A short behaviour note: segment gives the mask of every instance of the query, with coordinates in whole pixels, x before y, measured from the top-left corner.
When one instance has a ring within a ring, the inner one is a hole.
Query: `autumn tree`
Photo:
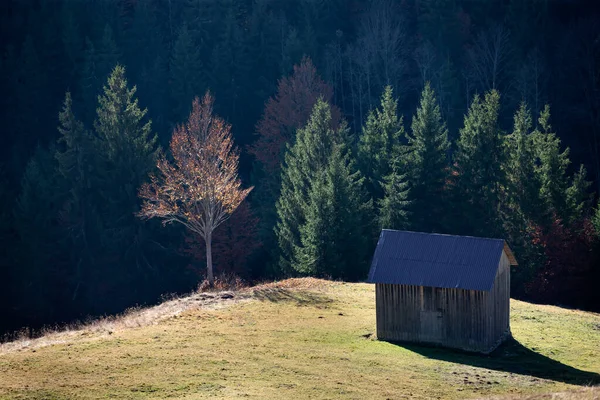
[[[268,173],[278,172],[282,161],[286,143],[293,139],[296,131],[306,123],[317,100],[321,97],[330,104],[333,97],[333,90],[327,83],[322,80],[310,58],[305,57],[299,65],[294,66],[293,74],[280,80],[278,86],[277,93],[267,101],[264,113],[257,125],[257,132],[258,138],[249,151],[256,159],[261,169]],[[341,111],[336,107],[332,107],[332,125],[338,125]]]
[[[214,278],[212,260],[212,243],[213,231],[231,215],[246,197],[252,188],[242,189],[238,173],[239,154],[234,147],[230,126],[221,118],[213,114],[214,99],[208,92],[201,101],[197,98],[193,101],[192,111],[186,124],[178,126],[174,131],[170,146],[173,162],[169,161],[163,154],[157,161],[158,175],[151,175],[151,182],[145,184],[140,188],[139,195],[144,201],[142,208],[138,215],[143,219],[158,218],[163,219],[163,224],[175,222],[180,223],[203,238],[206,244],[207,276],[210,285],[214,285]]]
[[[305,57],[300,64],[295,66],[292,75],[281,79],[278,84],[277,93],[267,101],[263,115],[256,126],[257,138],[253,145],[249,148],[249,153],[254,156],[253,175],[252,179],[255,184],[256,189],[250,198],[260,220],[259,231],[261,241],[267,250],[276,248],[277,242],[273,229],[277,219],[275,204],[279,195],[281,186],[280,171],[285,145],[293,140],[296,134],[296,130],[302,127],[308,120],[314,105],[321,96],[325,102],[331,103],[333,96],[333,89],[322,80],[311,60]],[[337,107],[331,106],[331,112],[332,116],[331,121],[332,127],[336,127],[339,123],[341,112]]]

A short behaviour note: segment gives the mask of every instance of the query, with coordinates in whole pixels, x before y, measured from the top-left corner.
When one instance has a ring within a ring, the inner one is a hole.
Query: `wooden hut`
[[[400,231],[382,230],[370,269],[368,281],[376,284],[376,307],[377,337],[381,340],[403,342],[427,343],[476,352],[489,353],[510,336],[510,265],[518,265],[505,240]]]

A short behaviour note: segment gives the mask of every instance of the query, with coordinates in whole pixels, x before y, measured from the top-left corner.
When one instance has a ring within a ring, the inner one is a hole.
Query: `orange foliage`
[[[140,216],[147,219],[155,217],[163,219],[164,224],[175,222],[181,223],[192,231],[209,240],[213,230],[228,218],[243,201],[252,188],[242,189],[240,180],[237,173],[239,157],[238,152],[234,149],[230,126],[223,120],[213,114],[213,99],[208,92],[200,103],[197,97],[193,103],[193,107],[187,123],[176,128],[171,139],[170,148],[175,163],[170,162],[163,154],[159,159],[157,166],[160,174],[151,176],[151,182],[143,185],[138,194],[144,201]]]
[[[264,113],[256,128],[259,137],[249,149],[249,153],[254,155],[256,159],[263,167],[268,174],[277,171],[282,160],[282,152],[284,145],[294,137],[296,130],[304,125],[308,119],[314,105],[319,97],[330,103],[333,96],[333,89],[320,78],[311,60],[305,56],[300,65],[295,65],[293,75],[279,80],[277,94],[269,99],[266,104]],[[341,117],[341,111],[333,105],[332,110],[332,124],[337,128]]]

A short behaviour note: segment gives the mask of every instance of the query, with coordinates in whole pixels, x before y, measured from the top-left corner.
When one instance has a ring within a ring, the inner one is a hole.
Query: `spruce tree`
[[[106,167],[101,173],[105,175],[106,182],[106,189],[115,197],[109,196],[113,203],[119,198],[128,205],[130,211],[137,203],[137,190],[139,186],[146,178],[149,171],[154,168],[156,152],[157,136],[152,132],[151,121],[144,121],[148,109],[141,109],[135,96],[137,90],[135,86],[130,89],[126,80],[124,67],[117,65],[109,77],[103,93],[98,99],[97,117],[94,125],[102,160]]]
[[[505,184],[505,156],[504,139],[498,124],[498,115],[500,104],[500,98],[497,91],[493,90],[485,94],[483,99],[476,95],[464,119],[464,126],[461,130],[454,159],[455,167],[455,183],[454,212],[453,231],[464,234],[502,237],[503,233],[500,209],[502,197],[501,187]]]
[[[378,224],[381,229],[394,229],[399,230],[406,229],[410,226],[409,219],[410,213],[409,209],[411,204],[409,184],[407,180],[407,174],[400,174],[400,163],[397,159],[392,162],[392,170],[389,175],[385,177],[382,183],[384,195],[377,203],[378,209]]]
[[[523,212],[525,217],[539,223],[543,215],[543,211],[540,202],[540,196],[541,182],[536,170],[536,150],[534,140],[535,136],[532,131],[532,118],[527,106],[523,101],[514,116],[514,125],[512,133],[506,137],[506,145],[507,155],[506,166],[508,197],[508,207],[516,215],[518,209]]]
[[[391,162],[399,157],[401,153],[401,141],[404,136],[403,118],[397,115],[397,101],[393,96],[393,90],[391,86],[387,86],[382,95],[380,108],[370,112],[359,140],[358,149],[359,166],[366,179],[370,194],[377,200],[383,198],[383,190],[381,183],[385,177],[391,173]]]
[[[586,172],[582,165],[576,174],[570,179],[566,172],[571,162],[569,158],[570,149],[566,148],[561,152],[561,140],[553,131],[550,122],[550,109],[548,104],[539,116],[539,129],[535,131],[534,135],[536,150],[536,155],[539,160],[539,164],[536,169],[541,183],[540,194],[548,217],[556,217],[566,222],[571,222],[581,217],[581,213],[589,196],[586,194],[589,184],[585,179]]]
[[[532,131],[532,120],[530,112],[526,104],[522,102],[514,117],[513,131],[505,137],[506,141],[506,154],[507,158],[505,164],[506,177],[505,188],[506,195],[503,199],[503,226],[505,233],[505,239],[510,243],[511,247],[519,256],[519,269],[513,278],[519,291],[521,284],[529,281],[539,266],[544,264],[546,260],[543,254],[543,248],[534,238],[536,233],[535,229],[546,222],[544,209],[540,196],[541,183],[536,170],[536,160],[535,135]]]
[[[328,160],[333,146],[332,142],[335,136],[339,134],[331,128],[331,112],[328,104],[319,99],[313,108],[313,111],[306,125],[297,131],[295,143],[288,147],[282,172],[282,179],[280,195],[276,205],[278,218],[275,229],[278,240],[280,252],[279,266],[283,272],[289,274],[295,269],[293,265],[295,248],[300,246],[300,236],[298,228],[306,222],[304,213],[307,201],[305,197],[310,187],[310,181],[317,171],[324,171],[327,167]]]
[[[371,211],[371,201],[367,201],[364,186],[364,180],[356,168],[344,142],[334,144],[326,171],[317,171],[312,178],[304,210],[305,222],[299,227],[300,243],[294,250],[294,267],[299,273],[320,276],[327,276],[351,280],[364,279],[367,273],[366,256],[369,250],[369,218]]]
[[[581,164],[579,170],[575,172],[571,180],[571,184],[566,193],[567,201],[567,207],[569,214],[566,218],[571,222],[581,220],[592,199],[592,195],[588,192],[592,182],[586,180],[587,175],[587,171],[583,164]]]
[[[61,136],[58,140],[58,144],[63,148],[56,151],[55,156],[58,163],[57,167],[60,175],[68,181],[68,187],[73,191],[89,187],[86,174],[90,160],[90,156],[91,137],[82,124],[75,116],[72,107],[72,103],[71,92],[66,92],[62,110],[59,114],[60,123],[58,130]]]
[[[74,284],[70,295],[72,300],[79,299],[80,295],[90,283],[89,272],[93,267],[95,261],[94,256],[99,249],[101,226],[93,195],[98,183],[95,179],[94,168],[98,163],[94,139],[75,116],[72,107],[71,95],[67,91],[59,119],[59,130],[58,148],[54,156],[57,162],[57,171],[60,182],[58,187],[64,197],[63,209],[61,213],[61,222],[66,232],[65,240],[68,244],[71,264],[75,267],[71,274],[71,280]]]
[[[277,203],[278,222],[275,229],[280,248],[280,268],[286,273],[329,275],[357,279],[364,267],[367,243],[370,202],[366,201],[362,187],[363,181],[356,170],[348,148],[349,142],[346,124],[335,130],[331,128],[331,107],[321,99],[315,105],[311,116],[306,126],[298,131],[294,145],[288,148],[283,169],[281,194]]]
[[[98,255],[98,263],[104,267],[94,271],[95,278],[110,286],[122,288],[148,271],[154,269],[148,256],[148,227],[144,226],[135,216],[135,212],[139,211],[138,188],[147,178],[150,171],[154,169],[157,152],[156,147],[157,139],[151,128],[151,121],[146,121],[147,110],[140,108],[135,97],[136,87],[129,89],[125,75],[125,69],[118,64],[111,74],[99,99],[96,120],[94,124],[96,138],[97,162],[95,166],[97,182],[93,188],[98,212],[102,222],[102,254]],[[116,256],[119,263],[107,261]],[[116,267],[121,269],[117,277],[111,275],[116,273]]]
[[[442,120],[440,109],[431,86],[427,82],[422,93],[419,107],[411,125],[411,132],[408,136],[408,145],[406,157],[406,168],[411,191],[412,207],[412,223],[415,229],[427,232],[439,232],[443,230],[443,222],[447,212],[446,200],[444,188],[448,175],[448,159],[447,155],[450,145],[448,138],[448,131],[445,124]]]

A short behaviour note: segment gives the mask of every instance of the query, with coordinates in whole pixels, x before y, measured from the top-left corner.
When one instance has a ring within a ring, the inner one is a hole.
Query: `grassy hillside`
[[[600,315],[512,301],[512,330],[516,340],[489,357],[411,345],[396,345],[375,340],[374,287],[367,284],[329,283],[310,279],[287,281],[278,285],[268,285],[217,302],[200,295],[167,303],[161,307],[92,326],[81,330],[52,335],[45,338],[0,346],[0,398],[69,399],[117,398],[122,399],[155,398],[255,398],[259,399],[304,398],[392,399],[413,398],[469,398],[577,390],[580,386],[600,381]],[[585,391],[592,398],[599,392]]]

